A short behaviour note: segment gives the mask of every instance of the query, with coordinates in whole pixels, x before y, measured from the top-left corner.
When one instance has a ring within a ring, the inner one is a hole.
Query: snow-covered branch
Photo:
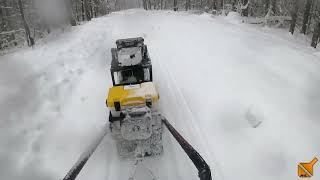
[[[19,32],[25,31],[23,30],[25,29],[16,29],[18,30],[14,30],[1,32],[0,31],[0,35],[5,35],[14,33]]]
[[[240,1],[241,4],[241,8],[240,6],[241,10],[243,10],[247,9],[250,3],[250,0],[248,0],[248,1],[244,6]]]
[[[13,9],[13,7],[3,6],[0,5],[0,8],[5,9]]]

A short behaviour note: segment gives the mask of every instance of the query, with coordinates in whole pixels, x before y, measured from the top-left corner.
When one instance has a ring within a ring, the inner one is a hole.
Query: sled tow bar
[[[195,166],[198,170],[198,175],[200,179],[201,180],[212,180],[210,167],[208,165],[198,152],[189,144],[175,128],[171,125],[167,119],[163,117],[162,120],[162,121],[180,145],[191,160]]]
[[[107,125],[99,134],[96,138],[94,142],[89,146],[85,152],[83,152],[77,161],[67,174],[63,179],[64,180],[75,180],[78,175],[90,157],[99,145],[107,133],[108,129]]]
[[[208,165],[198,152],[187,142],[173,126],[169,123],[167,119],[163,117],[162,121],[183,149],[198,170],[198,175],[200,179],[201,180],[212,180],[211,173],[211,171]],[[78,175],[90,157],[96,149],[103,139],[106,134],[107,134],[108,129],[106,126],[103,130],[95,140],[88,148],[79,158],[78,160],[63,179],[64,180],[75,180]]]

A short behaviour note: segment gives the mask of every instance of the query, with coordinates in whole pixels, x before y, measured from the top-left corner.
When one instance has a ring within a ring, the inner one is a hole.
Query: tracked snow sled
[[[152,68],[151,61],[148,54],[147,47],[144,43],[144,38],[132,38],[130,39],[121,39],[116,41],[117,47],[111,49],[112,55],[111,70],[111,74],[113,85],[109,90],[109,92],[106,103],[110,111],[109,116],[110,127],[112,135],[116,141],[118,152],[121,157],[132,157],[137,155],[148,156],[160,155],[163,151],[162,142],[162,134],[163,128],[160,115],[157,111],[156,104],[159,99],[159,95],[152,81]]]
[[[151,60],[148,53],[147,47],[144,43],[144,39],[140,37],[139,38],[121,39],[116,41],[117,48],[112,48],[111,76],[113,85],[110,89],[106,101],[106,105],[109,110],[109,124],[86,151],[81,155],[79,159],[64,178],[64,180],[74,180],[77,176],[91,155],[95,150],[109,130],[116,144],[119,156],[127,158],[133,157],[138,159],[135,164],[135,168],[130,176],[130,180],[134,179],[135,169],[140,161],[141,163],[144,157],[156,156],[161,155],[163,151],[162,136],[164,125],[178,142],[192,161],[198,170],[198,175],[201,180],[211,180],[211,172],[209,167],[200,155],[178,132],[169,122],[166,118],[161,115],[157,110],[157,103],[159,100],[159,95],[153,82]],[[156,179],[154,176],[152,179]]]

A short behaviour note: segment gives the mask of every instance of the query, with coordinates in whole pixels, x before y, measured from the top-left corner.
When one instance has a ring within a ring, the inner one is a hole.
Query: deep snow
[[[213,179],[235,179],[258,180],[276,179],[283,180],[296,179],[297,162],[308,161],[319,154],[320,148],[319,118],[320,112],[320,60],[314,50],[298,43],[281,37],[277,31],[258,28],[235,22],[234,18],[212,17],[208,15],[200,15],[162,11],[127,10],[111,14],[74,28],[55,39],[31,49],[24,49],[12,54],[0,57],[0,179],[6,180],[29,179],[35,180],[46,179],[61,179],[100,130],[106,125],[108,117],[104,103],[108,88],[111,84],[109,69],[111,58],[110,48],[115,46],[115,39],[139,36],[144,37],[153,62],[154,78],[160,94],[160,110],[204,157],[212,169]],[[127,179],[134,161],[118,159],[114,141],[107,135],[77,179],[96,179],[121,180]],[[146,160],[146,165],[151,168],[159,180],[190,179],[198,179],[196,170],[169,133],[164,133],[164,153],[161,157]],[[141,179],[151,179],[140,169],[137,176]],[[317,165],[314,179],[320,178],[319,165]]]

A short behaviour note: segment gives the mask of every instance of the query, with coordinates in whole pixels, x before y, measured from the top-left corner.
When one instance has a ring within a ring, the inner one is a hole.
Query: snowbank
[[[243,20],[240,14],[236,12],[232,12],[232,11],[228,13],[228,15],[224,17],[224,20],[231,23],[235,24],[239,24],[243,22]]]

